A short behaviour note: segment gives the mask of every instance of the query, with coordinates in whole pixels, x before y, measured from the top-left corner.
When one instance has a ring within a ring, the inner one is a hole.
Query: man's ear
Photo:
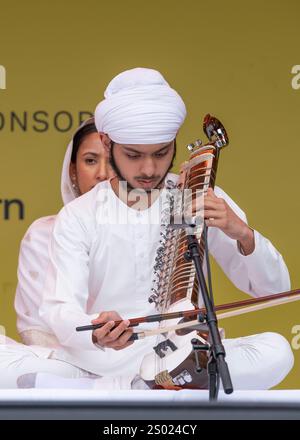
[[[111,144],[111,140],[108,135],[102,132],[99,133],[99,134],[101,142],[108,154],[110,152]]]

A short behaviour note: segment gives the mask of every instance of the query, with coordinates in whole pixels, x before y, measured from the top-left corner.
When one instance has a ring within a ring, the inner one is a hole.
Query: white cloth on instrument
[[[152,270],[154,263],[155,253],[160,237],[160,226],[148,222],[159,209],[159,199],[146,211],[137,211],[129,207],[119,200],[111,189],[110,183],[106,181],[101,183],[88,193],[72,202],[62,209],[56,220],[50,251],[50,263],[43,301],[40,311],[42,318],[55,334],[62,347],[55,352],[56,357],[98,375],[112,374],[117,375],[137,372],[143,357],[155,343],[155,337],[140,340],[123,350],[99,349],[92,342],[90,332],[75,332],[76,326],[89,324],[96,314],[102,311],[115,310],[124,318],[143,316],[155,313],[154,305],[148,302],[153,277]],[[226,274],[237,287],[252,296],[260,296],[291,289],[288,271],[282,257],[267,238],[255,231],[255,251],[250,255],[244,256],[238,251],[236,242],[216,228],[209,228],[208,243],[211,252]],[[245,213],[219,188],[215,188],[215,194],[224,198],[242,220],[246,220]],[[121,216],[130,220],[128,224],[108,224],[107,219],[114,209],[118,209]],[[176,180],[176,176],[170,174],[167,178]]]
[[[160,73],[156,70],[143,68],[135,68],[121,73],[114,78],[107,87],[104,94],[105,99],[98,104],[95,111],[95,123],[98,131],[109,135],[110,139],[117,143],[126,144],[154,144],[172,141],[175,137],[186,116],[186,108],[182,99],[176,91],[172,89]]]

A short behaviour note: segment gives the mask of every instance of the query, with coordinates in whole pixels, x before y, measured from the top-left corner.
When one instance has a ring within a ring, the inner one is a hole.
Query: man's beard
[[[114,157],[113,150],[115,144],[112,140],[111,142],[111,146],[109,156],[109,162],[112,168],[120,181],[123,182],[123,181],[127,183],[127,189],[128,193],[130,191],[140,189],[138,188],[134,188],[125,178],[122,174],[119,168],[116,164]],[[167,175],[173,166],[176,155],[176,138],[174,141],[174,151],[172,159],[170,164],[167,170],[164,175],[156,186],[157,187],[153,188],[144,190],[142,191],[148,192],[150,193],[153,189],[157,189],[161,187],[161,185],[164,181]]]

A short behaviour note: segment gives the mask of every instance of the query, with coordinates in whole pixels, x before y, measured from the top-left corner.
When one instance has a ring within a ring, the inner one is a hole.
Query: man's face
[[[110,162],[120,180],[126,181],[129,189],[142,189],[148,192],[152,189],[160,187],[173,163],[175,148],[175,141],[149,145],[145,145],[141,144],[137,145],[121,144],[113,143],[109,140],[106,144],[110,151]]]

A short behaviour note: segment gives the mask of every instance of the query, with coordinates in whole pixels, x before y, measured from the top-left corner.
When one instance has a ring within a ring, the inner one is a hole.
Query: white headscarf
[[[72,182],[70,176],[70,170],[69,172],[70,167],[71,159],[73,148],[73,141],[76,134],[83,126],[94,123],[94,118],[89,118],[82,123],[77,129],[74,134],[72,139],[68,145],[64,158],[61,179],[61,191],[63,202],[65,205],[75,199],[78,195],[72,186]]]
[[[130,144],[154,144],[172,141],[175,137],[186,116],[186,108],[182,99],[176,91],[172,89],[160,73],[156,70],[143,68],[135,68],[121,73],[114,78],[109,84],[104,94],[105,99],[99,103],[95,111],[95,124],[98,131],[109,135],[112,140],[117,143]]]

